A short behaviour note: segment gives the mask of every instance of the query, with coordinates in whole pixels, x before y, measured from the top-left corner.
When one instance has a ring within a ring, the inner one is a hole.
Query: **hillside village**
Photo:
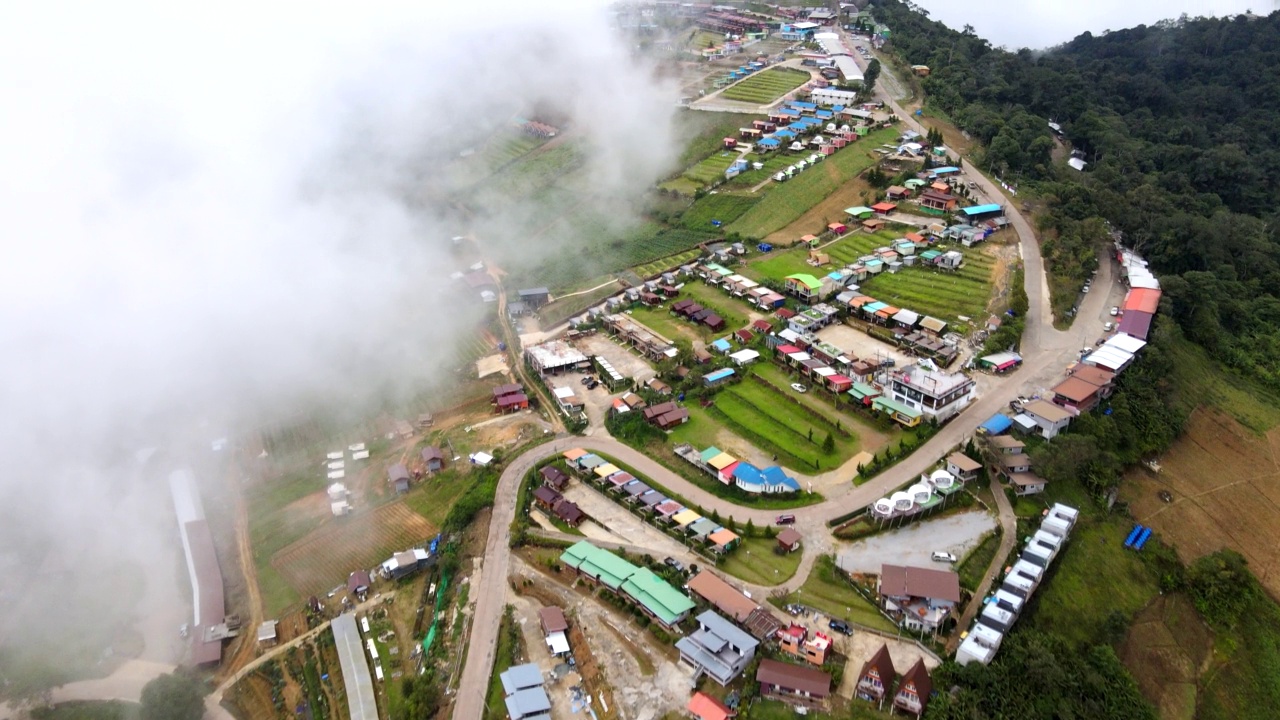
[[[1096,515],[1099,500],[1039,464],[1045,450],[1114,414],[1113,396],[1147,352],[1169,300],[1148,263],[1116,229],[1074,298],[1070,323],[1057,323],[1033,216],[1015,187],[978,170],[935,124],[901,108],[874,76],[929,77],[930,66],[892,63],[893,31],[853,2],[806,8],[753,3],[718,6],[658,1],[619,5],[618,25],[644,39],[680,76],[682,113],[715,118],[692,143],[706,150],[652,189],[674,211],[642,250],[618,250],[618,265],[598,278],[535,267],[503,268],[465,228],[448,241],[458,261],[443,284],[452,308],[479,319],[474,337],[460,344],[453,387],[356,427],[283,427],[240,453],[263,484],[250,494],[247,559],[214,541],[199,493],[187,473],[169,479],[195,610],[181,630],[186,663],[218,678],[209,716],[500,719],[518,720],[776,717],[925,717],[957,674],[995,664],[1042,604],[1058,603],[1098,545],[1128,564],[1166,562],[1153,520]],[[574,137],[560,117],[520,117],[479,154],[458,159],[463,174],[507,171]]]

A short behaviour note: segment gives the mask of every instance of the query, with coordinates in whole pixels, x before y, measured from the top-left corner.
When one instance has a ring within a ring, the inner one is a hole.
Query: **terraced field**
[[[722,179],[725,171],[741,154],[736,151],[720,151],[704,159],[691,167],[683,173],[683,177],[696,182],[703,186],[710,185],[718,180]]]
[[[970,248],[961,246],[938,245],[937,250],[956,249],[964,253],[964,264],[957,272],[905,266],[897,273],[884,272],[861,283],[861,291],[882,301],[955,323],[960,315],[975,319],[983,317],[992,292],[996,259],[986,251],[987,245]],[[890,232],[871,234],[856,232],[822,248],[831,257],[831,267],[838,267],[855,262],[860,257],[888,244],[901,235]],[[748,274],[758,278],[781,278],[796,272],[814,273],[816,269],[806,265],[807,252],[803,247],[776,252],[750,265]]]
[[[807,72],[783,68],[770,68],[749,77],[724,91],[720,97],[730,100],[754,103],[762,105],[770,103],[786,93],[809,81],[811,77]]]
[[[896,128],[886,128],[868,135],[786,182],[771,185],[763,200],[726,229],[750,238],[762,238],[790,224],[849,180],[855,177],[871,166],[880,156],[874,153],[874,149],[897,136]]]

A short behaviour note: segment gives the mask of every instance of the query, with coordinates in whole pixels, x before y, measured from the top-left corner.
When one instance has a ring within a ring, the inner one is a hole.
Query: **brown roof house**
[[[879,704],[892,693],[892,688],[896,675],[887,644],[882,644],[879,650],[868,660],[864,664],[858,676],[856,688],[856,694],[858,698]]]
[[[981,464],[977,461],[960,452],[954,452],[946,458],[946,470],[955,477],[963,482],[969,482],[976,480],[978,473],[981,468]]]
[[[397,492],[402,493],[409,491],[410,473],[404,464],[395,464],[388,468],[388,480],[394,487]]]
[[[560,520],[573,527],[579,526],[587,517],[577,504],[572,501],[561,498],[552,508],[553,514]]]
[[[444,469],[445,458],[441,448],[433,446],[425,447],[421,452],[421,457],[425,464],[426,471],[434,472]]]
[[[569,477],[565,472],[555,465],[549,465],[542,468],[539,472],[543,479],[545,485],[557,490],[562,490],[568,485]]]
[[[919,717],[923,715],[927,706],[932,689],[931,678],[921,657],[911,669],[904,673],[898,685],[898,690],[894,697],[894,707]]]
[[[795,705],[807,707],[821,707],[831,692],[831,675],[817,670],[767,658],[760,661],[755,679],[760,683],[760,692],[762,696],[773,698]]]
[[[802,540],[800,533],[793,528],[788,527],[780,531],[776,539],[778,546],[783,552],[789,553],[799,548]]]
[[[927,568],[883,564],[879,580],[879,592],[883,608],[908,630],[937,632],[960,600],[960,587],[957,573],[947,570],[938,570]]]
[[[567,638],[568,623],[563,611],[558,607],[551,606],[542,608],[539,612],[540,624],[547,644],[551,654],[555,656],[568,653],[570,648]]]

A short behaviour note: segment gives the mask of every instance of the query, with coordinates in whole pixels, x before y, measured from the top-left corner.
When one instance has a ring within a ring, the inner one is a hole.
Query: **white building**
[[[815,88],[810,95],[810,101],[816,104],[832,106],[837,105],[851,105],[856,101],[857,95],[856,91],[842,90],[831,88]]]
[[[939,422],[943,422],[957,414],[975,399],[975,382],[962,373],[944,373],[925,361],[902,369],[890,371],[890,392],[893,400],[923,413]]]

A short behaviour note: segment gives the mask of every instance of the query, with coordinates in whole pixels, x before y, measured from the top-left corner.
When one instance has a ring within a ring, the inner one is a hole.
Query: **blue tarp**
[[[1008,416],[1001,414],[996,414],[980,426],[984,430],[989,434],[994,435],[1001,434],[1009,430],[1012,425],[1012,420]]]

